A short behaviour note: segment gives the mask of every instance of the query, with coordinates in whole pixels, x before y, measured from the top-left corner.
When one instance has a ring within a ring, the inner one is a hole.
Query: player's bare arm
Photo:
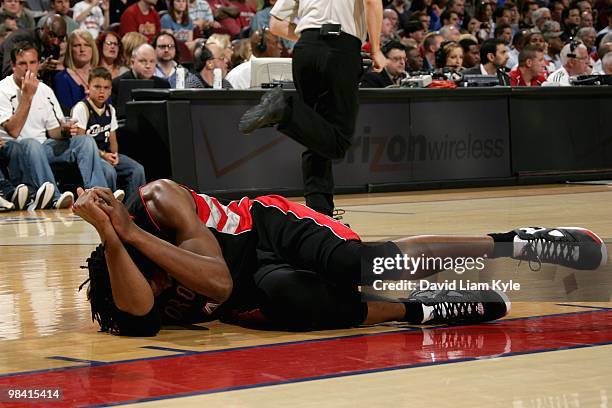
[[[176,246],[150,234],[139,227],[132,221],[124,205],[116,200],[108,189],[94,189],[105,202],[98,205],[108,215],[115,230],[121,240],[133,246],[187,288],[221,303],[227,300],[232,290],[232,279],[217,241],[213,235],[197,216],[195,204],[190,194],[176,183],[168,180],[160,180],[143,187],[142,196],[153,219],[164,232],[171,232],[176,238]]]

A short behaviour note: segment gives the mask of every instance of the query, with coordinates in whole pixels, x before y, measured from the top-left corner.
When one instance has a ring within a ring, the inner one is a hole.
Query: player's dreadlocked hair
[[[89,272],[89,278],[78,287],[80,291],[88,282],[87,297],[91,307],[92,321],[98,322],[101,331],[119,335],[136,336],[154,336],[160,329],[160,319],[156,305],[146,316],[135,316],[120,310],[116,307],[113,299],[110,278],[104,252],[104,247],[99,244],[86,261]],[[151,265],[155,265],[132,247],[125,245],[126,249],[147,280],[151,278]]]

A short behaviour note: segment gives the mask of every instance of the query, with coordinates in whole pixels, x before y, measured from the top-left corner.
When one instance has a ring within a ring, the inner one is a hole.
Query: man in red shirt
[[[213,12],[215,20],[219,22],[222,27],[218,29],[214,29],[214,33],[228,34],[232,37],[237,37],[241,31],[240,17],[241,11],[237,4],[232,3],[228,0],[207,0]]]
[[[527,45],[521,51],[519,55],[519,66],[509,73],[511,86],[541,86],[542,83],[546,81],[544,65],[545,62],[543,49],[535,45]]]
[[[160,32],[160,18],[155,9],[155,6],[158,0],[140,0],[126,9],[122,15],[120,21],[120,30],[119,34],[122,36],[129,32],[138,32],[146,36],[149,42],[151,41],[156,34]]]
[[[236,0],[231,3],[238,8],[240,12],[238,20],[240,24],[242,30],[250,27],[251,21],[255,15],[257,10],[252,7],[248,4],[247,4],[246,0]]]

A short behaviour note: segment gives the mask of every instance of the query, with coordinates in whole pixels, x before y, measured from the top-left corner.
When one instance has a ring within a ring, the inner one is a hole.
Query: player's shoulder
[[[192,217],[196,214],[194,200],[190,192],[174,181],[167,179],[159,179],[147,184],[141,188],[141,195],[149,210],[153,213],[152,215],[163,224],[167,226],[174,225]]]

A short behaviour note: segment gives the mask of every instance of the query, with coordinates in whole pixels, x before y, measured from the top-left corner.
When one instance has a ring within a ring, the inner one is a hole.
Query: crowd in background
[[[570,85],[569,77],[592,74],[612,74],[612,3],[608,0],[487,0],[470,3],[465,0],[388,0],[386,5],[382,29],[383,47],[387,60],[386,71],[378,75],[367,73],[361,85],[366,87],[397,86],[409,73],[439,71],[476,75],[497,75],[500,85],[523,86],[556,85]]]
[[[145,177],[142,166],[119,153],[115,132],[121,119],[120,95],[124,80],[149,80],[156,88],[224,88],[245,89],[250,87],[251,63],[256,57],[290,57],[293,43],[275,36],[268,30],[274,0],[86,0],[72,3],[68,0],[4,0],[0,9],[0,59],[2,63],[0,90],[0,210],[62,208],[71,205],[74,198],[69,191],[59,192],[54,175],[57,165],[65,162],[77,164],[85,187],[101,186],[110,188],[120,195],[132,192]],[[462,0],[385,0],[380,44],[386,57],[386,67],[381,73],[365,72],[361,87],[399,86],[407,76],[430,72],[497,76],[500,85],[521,86],[570,85],[570,77],[586,74],[612,74],[612,0],[485,0],[472,3]],[[365,43],[362,49],[367,52],[371,44]]]

